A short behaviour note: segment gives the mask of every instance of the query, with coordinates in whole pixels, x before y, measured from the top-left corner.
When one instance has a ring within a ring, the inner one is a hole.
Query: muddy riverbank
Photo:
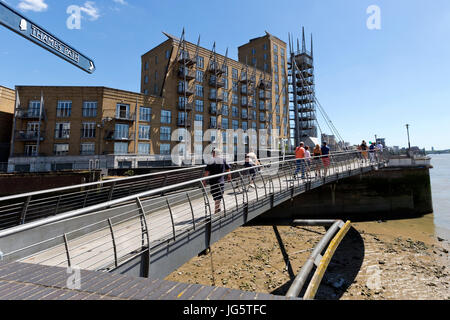
[[[431,300],[450,299],[449,250],[449,239],[435,236],[432,214],[419,219],[402,220],[383,222],[354,223],[352,228],[337,250],[317,294],[318,299],[368,300],[377,299],[424,299]],[[290,285],[292,278],[296,275],[316,244],[325,233],[325,229],[321,227],[277,227],[285,251],[290,260],[287,265],[273,227],[241,227],[214,245],[208,255],[196,257],[168,276],[167,280],[218,286],[249,291],[285,295]]]

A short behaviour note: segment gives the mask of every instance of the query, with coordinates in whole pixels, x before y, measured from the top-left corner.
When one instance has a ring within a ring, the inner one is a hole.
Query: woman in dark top
[[[223,158],[219,157],[220,150],[214,148],[212,153],[213,157],[212,161],[206,167],[204,177],[213,176],[224,173],[230,171],[230,167]],[[223,198],[224,188],[224,176],[220,176],[208,180],[204,180],[203,183],[206,187],[206,181],[209,181],[211,194],[215,202],[215,214],[221,211],[220,207],[220,203]],[[231,175],[228,175],[228,181],[231,181]]]

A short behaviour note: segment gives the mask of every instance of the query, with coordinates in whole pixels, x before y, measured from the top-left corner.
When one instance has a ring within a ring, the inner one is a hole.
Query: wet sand
[[[322,281],[316,299],[368,300],[379,299],[420,299],[433,300],[450,299],[449,248],[449,238],[440,234],[437,238],[433,222],[433,214],[421,218],[395,221],[354,223],[352,228],[337,250]],[[293,279],[309,256],[315,245],[325,233],[324,227],[277,227],[289,260],[288,268],[273,227],[241,227],[212,246],[209,254],[194,258],[166,278],[168,280],[217,286],[250,291],[285,295]]]

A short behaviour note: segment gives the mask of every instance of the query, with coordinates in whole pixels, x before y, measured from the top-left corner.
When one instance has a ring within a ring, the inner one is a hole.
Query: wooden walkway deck
[[[292,300],[282,296],[277,296],[268,294],[247,292],[225,288],[173,282],[162,280],[154,280],[123,275],[84,270],[80,270],[80,289],[71,290],[67,286],[68,279],[74,274],[69,273],[67,268],[15,262],[0,262],[0,300]]]

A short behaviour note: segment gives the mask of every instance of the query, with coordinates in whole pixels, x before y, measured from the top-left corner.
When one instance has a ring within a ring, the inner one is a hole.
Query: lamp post
[[[410,142],[409,127],[411,125],[407,124],[406,125],[407,130],[408,142],[408,155],[409,155],[411,147]]]

